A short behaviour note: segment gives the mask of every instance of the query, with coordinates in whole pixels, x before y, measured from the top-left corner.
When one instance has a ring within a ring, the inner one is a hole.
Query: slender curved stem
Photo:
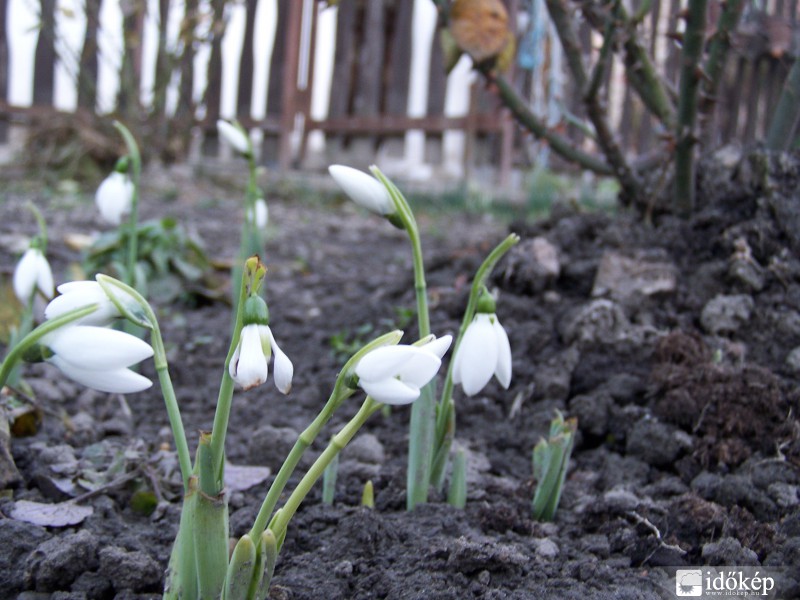
[[[135,274],[138,257],[138,208],[140,192],[141,174],[141,157],[138,146],[131,132],[120,121],[114,121],[114,126],[121,134],[125,141],[131,164],[131,180],[133,187],[130,212],[127,225],[129,233],[126,263],[125,283],[135,286]]]
[[[371,415],[383,406],[368,396],[355,416],[334,436],[327,447],[308,470],[276,516],[270,526],[277,539],[283,539],[288,524],[299,506],[317,481],[323,474],[325,469],[333,459],[352,439],[357,432]]]

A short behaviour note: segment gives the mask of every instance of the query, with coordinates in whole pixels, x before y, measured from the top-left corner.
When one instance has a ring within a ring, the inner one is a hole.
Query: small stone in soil
[[[111,581],[116,590],[128,589],[134,591],[155,591],[160,585],[162,568],[152,557],[141,551],[128,551],[121,547],[111,546],[99,550],[100,569]]]
[[[700,318],[703,328],[708,332],[715,335],[735,333],[741,326],[749,320],[755,305],[752,296],[739,294],[737,295],[718,295],[708,302],[702,310]]]
[[[39,591],[54,591],[60,587],[71,584],[83,571],[96,569],[98,565],[97,553],[99,543],[96,537],[90,532],[86,530],[82,530],[76,533],[64,535],[46,541],[41,544],[28,556],[25,567],[25,576],[27,587]]]
[[[744,548],[737,539],[729,537],[725,537],[717,541],[704,544],[701,552],[703,560],[708,564],[712,566],[725,565],[732,565],[749,566],[758,565],[759,563],[757,554],[748,548]]]

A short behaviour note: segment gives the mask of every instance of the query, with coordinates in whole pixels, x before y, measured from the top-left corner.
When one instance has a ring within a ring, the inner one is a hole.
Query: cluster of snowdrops
[[[336,464],[336,457],[372,414],[385,406],[411,404],[407,508],[427,500],[430,488],[442,489],[449,475],[448,500],[457,507],[467,500],[463,454],[451,457],[455,416],[454,387],[460,385],[468,396],[478,393],[494,376],[505,389],[511,384],[512,364],[509,339],[496,314],[496,300],[486,287],[493,267],[520,238],[512,233],[490,253],[475,275],[462,325],[455,336],[431,334],[419,229],[409,204],[399,189],[374,166],[371,174],[340,165],[330,167],[330,174],[352,200],[407,232],[413,257],[418,329],[414,342],[402,345],[403,331],[390,331],[359,348],[342,367],[321,410],[302,433],[270,485],[252,527],[229,552],[227,495],[224,484],[226,434],[235,386],[250,390],[268,381],[272,361],[274,384],[281,393],[290,393],[294,367],[273,336],[264,285],[267,269],[260,259],[269,209],[256,181],[256,167],[251,139],[237,123],[218,122],[219,134],[250,164],[239,258],[233,272],[235,317],[211,430],[201,433],[192,459],[155,311],[136,287],[132,271],[119,278],[97,273],[95,280],[66,282],[57,287],[46,257],[47,236],[43,218],[36,212],[41,229],[19,262],[13,277],[14,291],[26,309],[28,327],[22,324],[0,369],[0,385],[10,381],[23,361],[46,361],[78,383],[100,391],[123,394],[141,392],[153,384],[135,365],[152,357],[172,431],[185,492],[181,519],[169,566],[164,598],[266,598],[278,555],[295,511],[317,481]],[[95,200],[103,219],[135,233],[141,160],[133,138],[123,126],[116,124],[128,144],[128,154],[98,189]],[[366,395],[354,416],[338,431],[279,508],[278,503],[301,458],[334,413],[350,397],[362,390]],[[454,350],[437,400],[436,376],[451,345]],[[43,321],[33,328],[35,307],[39,297],[47,298]],[[563,480],[563,469],[548,475]],[[134,234],[129,252],[137,253]],[[561,421],[563,433],[571,429]]]

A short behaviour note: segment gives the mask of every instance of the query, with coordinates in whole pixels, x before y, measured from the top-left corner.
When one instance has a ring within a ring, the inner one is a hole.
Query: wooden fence
[[[475,77],[471,82],[462,69],[458,81],[444,74],[438,39],[433,33],[436,15],[430,0],[342,0],[336,9],[314,0],[246,0],[239,5],[223,0],[134,0],[122,4],[120,36],[122,51],[118,72],[119,86],[112,103],[111,114],[133,126],[149,153],[167,160],[184,160],[199,135],[204,154],[216,154],[215,121],[222,115],[236,118],[259,135],[262,162],[283,170],[343,161],[363,167],[377,157],[397,162],[404,173],[424,176],[439,172],[448,159],[457,177],[483,167],[490,168],[495,181],[508,182],[511,170],[532,160],[543,147],[517,131],[491,90]],[[763,135],[783,81],[797,51],[798,0],[770,0],[759,10],[748,7],[736,36],[721,90],[707,117],[714,123],[706,145],[715,146],[732,141],[749,142]],[[532,105],[551,113],[550,125],[563,127],[578,145],[592,146],[579,127],[564,124],[567,111],[581,118],[581,106],[560,65],[560,44],[545,21],[541,0],[505,0],[519,36],[520,53],[511,76]],[[29,102],[9,103],[11,79],[9,35],[0,41],[0,144],[8,137],[8,124],[47,126],[59,104],[56,66],[67,62],[60,38],[56,0],[40,0],[39,33],[31,66],[33,73]],[[73,105],[59,110],[85,116],[81,123],[95,123],[102,89],[100,40],[110,27],[101,21],[101,0],[82,0],[86,33],[76,49],[72,75],[77,91]],[[609,74],[606,100],[623,149],[630,155],[645,153],[663,143],[663,135],[625,83],[623,67],[615,62]],[[667,35],[677,29],[682,0],[653,0],[653,10],[642,26],[646,42],[670,85],[677,82],[680,52]],[[241,10],[240,51],[234,60],[223,60],[225,38],[236,10]],[[0,32],[12,27],[11,0],[0,0]],[[581,35],[587,57],[596,52],[593,36],[586,25]],[[260,96],[253,85],[267,70],[269,75]],[[155,39],[155,60],[149,60],[145,39]],[[153,83],[147,94],[141,92],[144,79]],[[455,143],[448,152],[445,140],[455,134]],[[226,95],[234,97],[233,106],[224,107]],[[325,65],[329,79],[318,76]]]

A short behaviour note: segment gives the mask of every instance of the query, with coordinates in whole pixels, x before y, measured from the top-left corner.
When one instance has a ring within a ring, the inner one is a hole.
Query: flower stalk
[[[441,489],[444,484],[444,478],[450,450],[455,433],[455,404],[453,400],[455,359],[450,361],[444,382],[441,398],[436,407],[436,417],[434,445],[431,455],[432,464],[431,469],[432,481],[437,489]],[[473,280],[462,322],[455,340],[452,356],[457,357],[462,342],[469,326],[474,320],[479,300],[486,286],[487,281],[498,262],[508,251],[520,241],[518,234],[511,233],[492,250],[478,269]]]
[[[138,146],[130,130],[118,121],[114,121],[114,126],[121,134],[125,142],[128,154],[130,178],[132,185],[130,208],[127,222],[128,234],[128,243],[126,261],[126,271],[123,278],[124,282],[130,286],[136,285],[136,266],[138,259],[138,207],[140,192],[141,171],[142,167],[141,156]]]

